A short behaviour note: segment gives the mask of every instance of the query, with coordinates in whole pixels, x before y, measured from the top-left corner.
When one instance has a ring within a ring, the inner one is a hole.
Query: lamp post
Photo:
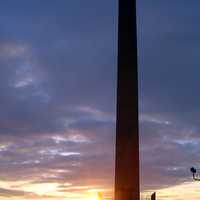
[[[117,112],[116,135],[116,159],[115,182],[115,200],[139,200],[140,193],[139,192],[139,146],[138,123],[138,83],[137,60],[137,39],[136,16],[136,0],[119,0],[119,23],[118,42],[118,74],[117,97]]]
[[[197,178],[196,176],[197,172],[197,168],[196,170],[193,166],[190,170],[192,172],[193,178],[195,181],[200,181],[200,178]]]

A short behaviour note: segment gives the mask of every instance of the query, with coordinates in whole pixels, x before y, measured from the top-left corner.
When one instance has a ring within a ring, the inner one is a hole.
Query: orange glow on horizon
[[[91,194],[89,198],[87,199],[90,200],[103,200],[102,195],[101,193],[97,193],[95,194]]]
[[[102,196],[101,192],[105,193],[106,199],[112,200],[112,188],[108,187],[109,186],[87,185],[80,185],[78,186],[71,183],[36,183],[35,184],[33,180],[25,181],[18,181],[14,182],[10,181],[0,181],[0,188],[1,188],[3,192],[9,193],[10,195],[1,198],[1,200],[23,200],[28,199],[32,200],[36,199],[40,199],[42,198],[48,200],[78,200],[76,199],[83,200],[101,200],[105,199]],[[16,197],[15,194],[19,194]]]

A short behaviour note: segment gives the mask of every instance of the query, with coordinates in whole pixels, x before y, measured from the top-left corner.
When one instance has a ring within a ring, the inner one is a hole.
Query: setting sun
[[[103,200],[101,193],[96,193],[98,194],[91,194],[89,198],[87,199],[90,200]]]
[[[92,196],[87,199],[89,200],[98,200],[98,196]]]

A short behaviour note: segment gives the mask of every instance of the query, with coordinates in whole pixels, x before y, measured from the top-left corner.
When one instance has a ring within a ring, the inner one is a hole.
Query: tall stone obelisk
[[[137,60],[137,39],[136,16],[136,0],[119,0],[119,20],[118,51],[118,75],[117,98],[117,116],[116,139],[116,160],[115,183],[115,200],[139,200],[139,147],[138,124],[138,83]]]

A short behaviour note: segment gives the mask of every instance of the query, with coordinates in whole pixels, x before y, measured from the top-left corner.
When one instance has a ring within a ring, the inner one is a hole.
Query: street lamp
[[[198,178],[195,176],[197,172],[197,168],[196,170],[193,166],[190,170],[192,172],[193,178],[195,181],[200,181],[200,178]]]

